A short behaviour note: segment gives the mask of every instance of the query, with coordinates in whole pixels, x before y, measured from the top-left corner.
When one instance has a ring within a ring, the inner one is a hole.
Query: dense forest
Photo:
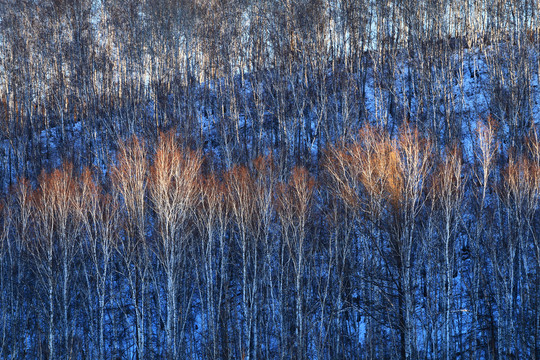
[[[540,359],[540,2],[533,0],[331,0],[0,0],[0,359]]]

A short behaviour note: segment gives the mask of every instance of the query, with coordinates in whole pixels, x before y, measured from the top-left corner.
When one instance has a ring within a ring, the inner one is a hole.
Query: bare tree
[[[496,137],[497,124],[492,117],[486,123],[478,122],[475,137],[474,162],[473,175],[475,180],[478,185],[474,194],[473,203],[473,212],[476,220],[473,228],[474,233],[470,234],[471,255],[472,259],[471,284],[471,302],[473,314],[473,318],[472,322],[476,325],[474,332],[474,338],[481,336],[481,330],[479,329],[481,313],[485,310],[482,306],[482,302],[481,298],[486,296],[483,290],[483,283],[482,274],[484,267],[483,239],[487,234],[489,222],[487,218],[490,209],[487,206],[491,199],[492,179],[498,153],[499,144]],[[477,351],[482,351],[482,349],[475,347],[472,352],[478,357]]]
[[[135,314],[135,323],[133,338],[136,349],[137,359],[144,359],[146,352],[146,306],[148,281],[149,253],[146,235],[146,228],[147,220],[146,215],[147,207],[146,196],[148,164],[145,144],[135,137],[129,143],[121,143],[117,157],[117,164],[111,167],[112,178],[115,189],[121,197],[121,207],[123,218],[124,231],[120,238],[118,249],[123,262],[124,276],[128,283],[131,299]]]
[[[97,355],[99,359],[105,359],[106,353],[105,328],[105,317],[108,303],[107,302],[110,297],[110,289],[112,266],[118,240],[119,220],[119,208],[118,199],[113,195],[105,193],[101,187],[93,180],[94,176],[90,170],[86,169],[81,176],[80,189],[81,195],[76,205],[77,215],[83,225],[86,237],[84,251],[90,259],[92,264],[93,282],[97,298]],[[92,291],[89,303],[95,302]]]
[[[278,214],[282,224],[283,235],[283,240],[287,245],[290,257],[293,263],[295,296],[295,319],[294,348],[291,350],[296,350],[296,358],[303,359],[308,353],[306,327],[305,321],[306,295],[304,290],[306,285],[305,276],[305,268],[309,250],[308,237],[308,219],[312,210],[312,205],[315,183],[306,170],[302,168],[294,168],[291,174],[288,184],[281,185],[279,192],[279,201]]]
[[[228,265],[230,254],[226,237],[230,219],[229,208],[227,201],[226,185],[219,180],[215,175],[209,174],[204,178],[201,191],[200,202],[197,208],[196,220],[200,238],[196,238],[195,242],[199,259],[198,264],[202,286],[200,293],[203,309],[207,318],[208,358],[229,358],[228,348],[229,342],[226,329],[229,325],[229,320],[226,314],[230,305],[228,284],[231,280]]]
[[[458,233],[460,213],[460,209],[463,199],[463,177],[461,159],[461,153],[458,148],[452,148],[447,151],[440,164],[433,175],[433,184],[432,193],[434,210],[440,212],[441,221],[440,223],[439,236],[442,241],[442,247],[440,248],[444,259],[445,279],[444,287],[445,291],[444,297],[445,301],[444,342],[444,350],[445,358],[448,359],[455,357],[455,349],[452,349],[453,340],[452,333],[456,326],[453,319],[455,314],[460,309],[455,309],[453,287],[457,247],[456,240]],[[439,249],[438,244],[430,248],[432,249]]]
[[[167,343],[167,357],[172,359],[177,357],[177,337],[178,311],[177,306],[178,288],[178,277],[186,270],[179,267],[185,262],[186,246],[189,236],[188,220],[191,219],[198,201],[199,191],[197,184],[202,161],[198,154],[181,149],[177,144],[174,133],[172,132],[160,136],[154,161],[150,170],[149,195],[157,220],[159,235],[157,250],[158,257],[164,269],[167,280],[167,319],[166,323]]]

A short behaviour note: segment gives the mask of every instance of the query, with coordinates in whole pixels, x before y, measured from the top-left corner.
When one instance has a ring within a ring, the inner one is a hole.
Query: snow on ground
[[[431,83],[432,99],[431,108],[432,114],[438,122],[444,122],[446,115],[461,120],[462,142],[465,158],[473,159],[473,138],[477,122],[485,120],[490,112],[492,82],[492,75],[495,71],[486,57],[490,49],[482,51],[465,49],[462,57],[453,54],[452,63],[454,67],[452,80],[446,79],[443,72],[432,69],[433,82]],[[385,126],[398,125],[399,119],[391,119],[390,106],[398,104],[408,106],[409,119],[414,121],[418,113],[420,99],[414,97],[415,89],[409,89],[408,77],[411,64],[405,60],[400,60],[393,78],[381,78],[380,70],[372,67],[367,69],[365,92],[365,103],[357,104],[367,116],[367,121],[372,124]],[[225,154],[219,144],[222,132],[220,121],[221,116],[215,103],[217,85],[214,81],[200,85],[208,88],[204,91],[200,89],[193,90],[200,95],[211,92],[210,104],[197,98],[195,105],[195,115],[199,124],[199,130],[207,140],[203,145],[206,153],[211,152],[222,159],[228,158],[232,154]],[[83,123],[78,121],[62,135],[58,124],[42,131],[36,138],[40,143],[44,167],[51,168],[61,166],[62,156],[59,152],[59,145],[63,143],[72,145],[74,149],[82,147]],[[530,111],[535,125],[540,125],[540,70],[530,69]],[[15,150],[9,140],[2,140],[0,144],[0,162],[7,169],[10,160],[12,164],[20,163],[20,159],[15,159]],[[254,131],[256,127],[256,116],[242,113],[240,108],[237,119],[239,131]],[[309,121],[312,134],[317,134],[320,130],[317,104],[311,104],[302,121]],[[243,85],[235,83],[235,87],[241,91],[240,101],[246,103],[253,98],[253,79],[246,75]],[[108,149],[108,154],[96,153],[92,155],[94,166],[106,174],[108,157],[115,158],[111,154],[113,149]],[[314,162],[319,158],[323,145],[312,139],[308,145],[308,152]],[[104,135],[95,133],[92,140],[94,149],[101,148],[106,139],[101,139]],[[150,101],[145,108],[146,117],[153,118],[155,107]],[[529,64],[537,64],[538,50],[535,49],[530,52]],[[271,143],[270,129],[262,132],[261,142]],[[265,119],[275,116],[267,103],[264,109]],[[444,103],[448,102],[447,96],[452,97],[453,108],[445,109]],[[325,105],[331,112],[334,107],[331,102],[342,100],[338,97]],[[119,122],[114,119],[97,119],[105,124]],[[19,170],[12,165],[11,170],[12,182]],[[401,116],[405,110],[396,107],[396,116]],[[5,189],[9,181],[7,173],[3,180]],[[259,84],[258,92],[264,93],[264,84]],[[357,74],[352,78],[359,83],[361,75]],[[338,120],[342,119],[342,114],[333,114]],[[408,105],[405,100],[408,96],[413,96]],[[391,90],[394,96],[394,104],[391,104]],[[17,149],[20,155],[25,149]],[[289,137],[296,136],[289,131]],[[291,137],[288,143],[294,143]],[[291,87],[291,81],[286,86]],[[258,139],[257,133],[253,137]]]

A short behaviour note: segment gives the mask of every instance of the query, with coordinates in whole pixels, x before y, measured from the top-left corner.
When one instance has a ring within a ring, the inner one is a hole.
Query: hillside
[[[487,359],[540,358],[540,56],[539,7],[529,1],[318,1],[183,0],[0,1],[0,359]]]

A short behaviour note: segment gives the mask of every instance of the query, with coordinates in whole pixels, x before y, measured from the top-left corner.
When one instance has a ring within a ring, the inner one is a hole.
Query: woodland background
[[[527,0],[388,1],[364,0],[77,0],[0,0],[0,358],[11,359],[540,359],[540,140],[537,125],[540,118],[540,2]]]

